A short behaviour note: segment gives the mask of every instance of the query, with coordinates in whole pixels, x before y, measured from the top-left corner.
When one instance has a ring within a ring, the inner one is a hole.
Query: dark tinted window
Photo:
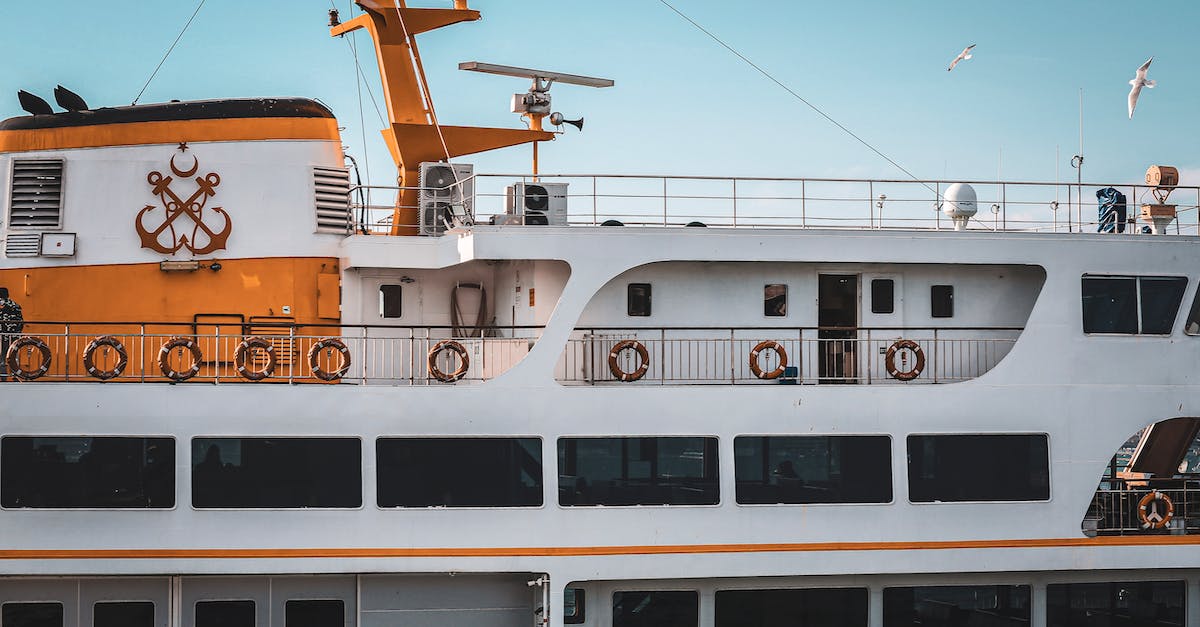
[[[643,317],[651,315],[651,284],[645,283],[633,283],[627,285],[627,314],[630,316],[641,316]]]
[[[938,318],[946,318],[953,317],[954,313],[954,304],[953,297],[954,289],[952,285],[933,285],[931,288],[931,317]]]
[[[495,507],[538,506],[542,504],[542,459],[540,438],[466,438],[400,439],[382,438],[377,441],[378,503],[380,507]]]
[[[192,502],[196,508],[272,508],[357,507],[361,505],[361,453],[359,440],[347,438],[196,438],[192,442]]]
[[[288,600],[285,605],[285,627],[345,627],[344,604],[342,600]]]
[[[872,313],[881,314],[889,314],[894,313],[894,280],[890,279],[873,279],[871,282],[871,309]]]
[[[764,286],[764,316],[771,317],[783,317],[787,315],[787,284],[769,284]]]
[[[1189,335],[1200,335],[1200,288],[1197,292],[1192,305],[1184,328],[1184,332]]]
[[[63,605],[59,603],[4,603],[0,608],[0,625],[7,627],[64,627],[64,612]]]
[[[1163,582],[1054,584],[1047,585],[1047,627],[1089,627],[1093,625],[1113,626],[1182,627],[1185,623],[1185,581],[1167,581]]]
[[[0,444],[0,503],[7,508],[170,508],[174,506],[175,457],[174,439],[169,438],[97,437],[5,437]]]
[[[613,627],[696,627],[698,623],[698,593],[694,591],[640,591],[636,592],[616,592],[613,596]]]
[[[204,601],[195,603],[195,627],[256,627],[256,609],[254,601],[248,600],[234,600],[232,601]]]
[[[1139,281],[1139,294],[1141,309],[1141,332],[1145,334],[1154,334],[1169,335],[1172,331],[1186,285],[1188,279],[1181,277],[1141,277]]]
[[[155,627],[155,605],[150,602],[102,602],[93,605],[93,627]]]
[[[563,438],[558,441],[559,483],[559,501],[561,505],[676,505],[717,504],[718,497],[717,439],[701,437],[643,437],[639,438]]]
[[[960,627],[976,625],[1028,625],[1031,618],[1029,586],[943,586],[939,587],[919,587],[885,588],[883,595],[884,627],[903,627],[919,625],[923,627]]]
[[[1048,444],[1046,435],[913,435],[908,437],[908,467],[910,500],[914,502],[957,501],[1026,501],[1045,500],[1049,498]]]
[[[805,627],[865,627],[868,623],[868,592],[866,588],[845,589],[789,589],[767,590],[737,590],[717,591],[715,595],[715,627],[772,627],[798,625]]]
[[[383,318],[400,318],[402,315],[402,285],[381,285],[379,289],[380,295],[380,316]]]
[[[735,470],[738,504],[799,503],[883,503],[892,501],[892,486],[890,440],[887,436],[744,436],[735,438]]]
[[[585,621],[585,592],[583,589],[567,587],[564,591],[564,624],[583,624]]]
[[[1082,277],[1082,290],[1083,328],[1085,333],[1118,333],[1133,334],[1137,332],[1137,325],[1136,280],[1131,278]]]

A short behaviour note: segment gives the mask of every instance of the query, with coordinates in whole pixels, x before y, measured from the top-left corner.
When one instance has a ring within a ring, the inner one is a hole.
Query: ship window
[[[1183,277],[1109,277],[1083,276],[1082,281],[1083,328],[1085,333],[1135,334],[1151,334],[1170,335],[1186,287],[1187,279]],[[1195,304],[1186,329],[1190,329],[1196,324],[1192,322],[1197,308]]]
[[[715,593],[715,627],[773,627],[779,625],[802,625],[806,627],[866,627],[868,623],[868,590],[864,588],[846,588],[842,589],[781,589],[759,590],[720,590]]]
[[[197,508],[349,508],[361,506],[361,443],[355,438],[194,438],[192,442],[192,505]]]
[[[381,285],[379,289],[380,305],[380,318],[400,318],[402,315],[402,285]]]
[[[892,485],[890,437],[880,436],[780,436],[769,437],[745,436],[735,438],[735,472],[737,491],[736,497],[739,504],[885,503],[892,501]]]
[[[974,435],[911,435],[907,437],[908,459],[909,497],[912,502],[1011,501],[1036,501],[1049,499],[1048,437],[1043,434]]]
[[[379,507],[508,507],[539,506],[543,504],[541,439],[535,438],[437,438],[433,439],[381,438],[377,441],[378,503]]]
[[[228,600],[226,601],[204,601],[195,603],[195,627],[255,627],[256,621],[256,609],[255,602],[251,600]]]
[[[693,591],[635,591],[631,592],[614,592],[612,627],[694,627],[698,626],[699,604],[698,592]]]
[[[93,604],[93,627],[155,627],[155,605],[151,602],[102,602]]]
[[[627,314],[630,316],[647,317],[651,315],[651,284],[647,283],[632,283],[627,285]]]
[[[578,588],[573,588],[569,587],[564,590],[564,624],[583,624],[585,621],[585,590]]]
[[[933,285],[931,288],[931,317],[936,318],[949,318],[954,316],[954,287],[951,285]]]
[[[285,627],[342,627],[346,624],[344,602],[340,600],[288,600],[285,605]]]
[[[764,316],[771,317],[783,317],[787,315],[787,284],[768,284],[764,286]]]
[[[1147,625],[1184,626],[1186,589],[1184,581],[1160,581],[1155,582],[1051,584],[1047,586],[1046,599],[1047,627],[1073,627],[1077,625]]]
[[[890,314],[894,313],[894,289],[895,283],[893,279],[873,279],[871,282],[871,312],[877,314]]]
[[[1029,624],[1031,618],[1030,587],[1026,585],[982,585],[974,586],[902,587],[883,589],[883,627],[903,627],[917,625],[937,627],[954,627],[969,625]]]
[[[641,505],[712,505],[718,503],[717,439],[702,437],[635,437],[631,438],[562,438],[558,440],[559,504],[565,506],[601,505],[618,506]]]
[[[175,458],[174,439],[168,438],[107,437],[4,437],[0,443],[0,505],[7,508],[174,508]]]
[[[4,603],[0,608],[0,625],[7,627],[64,627],[64,607],[61,603],[51,602],[40,602],[38,603]]]

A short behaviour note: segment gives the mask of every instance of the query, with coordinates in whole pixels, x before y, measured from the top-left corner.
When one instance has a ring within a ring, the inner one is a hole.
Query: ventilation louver
[[[5,253],[6,257],[34,257],[39,256],[41,235],[40,233],[14,233],[10,232],[5,241]]]
[[[352,213],[350,205],[350,177],[348,169],[340,168],[314,167],[313,171],[314,179],[316,222],[318,232],[326,232],[348,234],[352,232]]]
[[[63,160],[13,160],[12,183],[10,202],[9,225],[10,229],[56,229],[61,228]]]

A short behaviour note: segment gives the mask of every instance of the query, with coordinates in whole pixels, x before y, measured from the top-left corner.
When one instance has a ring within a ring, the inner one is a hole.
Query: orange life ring
[[[619,342],[612,348],[608,356],[608,364],[611,374],[621,382],[630,382],[639,380],[647,373],[650,361],[648,350],[643,344],[633,339],[628,339]],[[627,350],[634,350],[641,361],[641,365],[632,372],[624,371],[618,361],[620,354]]]
[[[160,370],[164,376],[175,381],[185,381],[193,377],[199,372],[202,359],[202,353],[194,339],[187,337],[177,336],[171,338],[161,346],[158,358]],[[177,371],[173,369],[168,360],[171,351],[177,348],[187,349],[191,354],[193,361],[191,368],[185,371]]]
[[[34,380],[44,375],[49,370],[51,363],[51,351],[47,344],[39,338],[28,336],[22,336],[11,343],[5,356],[5,362],[9,373],[22,380]],[[32,370],[23,369],[19,360],[19,351],[29,347],[31,356],[34,349],[40,353],[40,360],[37,368]]]
[[[101,336],[94,339],[85,349],[83,356],[83,364],[89,375],[104,381],[120,376],[128,364],[128,355],[122,343],[115,336]],[[112,368],[105,370],[98,369],[95,364],[95,352],[102,346],[111,347],[117,351],[117,362]]]
[[[453,340],[443,340],[434,345],[428,354],[427,361],[429,373],[438,380],[444,382],[454,382],[464,377],[469,369],[470,361],[467,351],[461,343]],[[459,367],[451,373],[444,372],[437,365],[437,359],[442,352],[451,351],[459,356],[460,363]]]
[[[788,356],[783,346],[778,342],[771,340],[765,340],[757,344],[750,353],[749,358],[749,366],[753,374],[758,378],[769,380],[778,378],[783,374],[788,363]],[[773,370],[764,372],[759,362],[759,356],[762,351],[768,349],[773,350],[779,356],[779,365]]]
[[[1139,501],[1137,513],[1144,529],[1161,529],[1167,526],[1173,517],[1174,513],[1174,504],[1168,495],[1158,490],[1152,490]],[[1151,504],[1159,501],[1163,502],[1165,507],[1165,513],[1161,512],[1156,505],[1150,510]]]
[[[348,348],[339,338],[324,338],[313,344],[307,355],[309,365],[313,376],[323,381],[336,381],[343,377],[347,372],[351,364],[351,357]],[[335,370],[327,371],[321,368],[319,361],[319,353],[323,350],[335,350],[341,355],[341,366]]]
[[[918,377],[922,372],[926,364],[925,355],[918,343],[912,340],[900,339],[893,343],[887,350],[885,360],[885,366],[889,376],[901,381],[909,381]],[[906,349],[911,350],[915,356],[915,362],[912,368],[907,370],[899,370],[895,364],[897,352]]]
[[[269,377],[274,373],[277,363],[275,348],[270,341],[262,337],[254,336],[244,340],[236,347],[234,358],[235,367],[240,376],[250,381],[260,381]],[[247,362],[252,349],[265,349],[267,360],[265,366],[260,370],[254,370],[247,367]]]

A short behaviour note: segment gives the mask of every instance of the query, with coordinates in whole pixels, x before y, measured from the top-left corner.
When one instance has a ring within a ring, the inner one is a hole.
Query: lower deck
[[[806,627],[999,626],[1067,627],[1080,625],[1182,627],[1200,626],[1200,570],[1167,570],[1031,572],[707,579],[574,581],[538,573],[463,573],[315,575],[252,575],[157,577],[0,578],[0,625],[7,627],[346,627],[464,625],[475,627],[525,627],[542,624],[543,607],[552,607],[550,625],[588,625],[596,627],[744,627],[802,625]]]

